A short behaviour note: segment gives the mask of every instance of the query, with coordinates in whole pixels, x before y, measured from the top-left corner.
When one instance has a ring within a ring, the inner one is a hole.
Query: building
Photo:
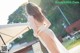
[[[80,30],[80,18],[79,20],[70,25],[66,28],[66,31],[70,34],[74,32],[75,31],[76,31]]]

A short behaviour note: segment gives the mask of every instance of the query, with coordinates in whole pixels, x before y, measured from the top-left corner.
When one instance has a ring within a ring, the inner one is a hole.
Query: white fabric
[[[17,24],[10,24],[4,25],[0,25],[0,34],[4,40],[4,41],[6,44],[9,43],[15,39],[20,35],[24,33],[29,30],[29,28],[27,24],[28,23],[21,23]],[[4,45],[3,44],[2,40],[1,39],[0,37],[0,46]]]
[[[45,31],[49,35],[49,34],[52,34],[52,35],[50,35],[53,39],[55,42],[60,52],[60,53],[69,53],[69,51],[60,43],[60,41],[57,39],[57,37],[55,36],[54,32],[50,29],[49,28],[46,28],[44,29],[43,27],[42,30]],[[51,53],[44,42],[41,37],[38,36],[39,39],[40,39],[41,42],[42,42],[42,44],[45,46],[49,53]],[[53,37],[52,36],[53,36]]]
[[[69,53],[69,52],[60,42],[56,37],[55,35],[54,37],[55,41],[58,48],[60,52],[61,53]]]

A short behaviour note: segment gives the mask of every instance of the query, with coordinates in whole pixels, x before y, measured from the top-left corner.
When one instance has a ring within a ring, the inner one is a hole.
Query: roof
[[[4,25],[0,25],[0,35],[1,35],[3,39],[6,44],[11,42],[15,39],[20,35],[24,33],[29,30],[28,24],[26,23],[17,23],[15,24],[10,24]],[[0,46],[4,45],[0,37]]]

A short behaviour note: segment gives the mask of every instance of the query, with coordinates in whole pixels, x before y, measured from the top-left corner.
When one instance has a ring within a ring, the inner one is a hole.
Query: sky
[[[0,0],[0,25],[4,25],[7,24],[9,15],[13,13],[17,8],[23,4],[24,3],[29,1],[27,0]]]

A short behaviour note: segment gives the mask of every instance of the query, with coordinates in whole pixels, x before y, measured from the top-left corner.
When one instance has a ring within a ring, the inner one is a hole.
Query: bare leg
[[[51,38],[50,34],[51,35],[53,34],[48,30],[44,30],[46,31],[43,31],[37,35],[40,35],[38,37],[42,43],[47,49],[49,52],[50,53],[60,53],[55,43],[55,40]]]

